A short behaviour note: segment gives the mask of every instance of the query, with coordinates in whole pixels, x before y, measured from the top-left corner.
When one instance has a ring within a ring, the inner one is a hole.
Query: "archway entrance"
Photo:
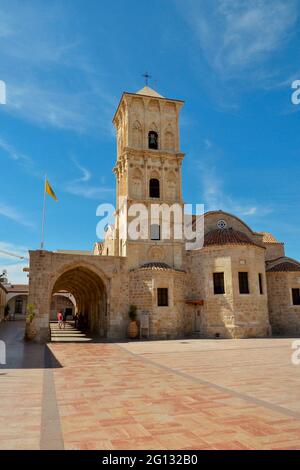
[[[104,337],[107,335],[107,294],[105,286],[100,276],[88,268],[79,266],[75,268],[70,269],[59,276],[54,285],[51,296],[51,300],[54,295],[62,292],[63,291],[70,293],[75,298],[77,312],[84,320],[84,324],[89,332]]]

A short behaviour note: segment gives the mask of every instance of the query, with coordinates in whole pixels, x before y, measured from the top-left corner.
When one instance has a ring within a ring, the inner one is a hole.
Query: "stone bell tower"
[[[120,230],[121,199],[126,201],[128,209],[134,204],[144,204],[149,210],[152,204],[165,204],[171,206],[176,203],[183,213],[181,166],[184,155],[180,150],[179,115],[184,101],[165,98],[146,85],[144,88],[136,93],[123,93],[113,121],[116,128],[117,138],[117,160],[114,170],[116,177],[116,190],[117,202],[114,254],[128,257],[129,265],[135,267],[151,262],[164,262],[175,268],[181,268],[184,244],[182,239],[175,238],[171,226],[171,237],[163,239],[161,220],[155,225],[149,220],[147,237],[139,240],[125,239]],[[128,217],[127,222],[131,221],[133,217]]]

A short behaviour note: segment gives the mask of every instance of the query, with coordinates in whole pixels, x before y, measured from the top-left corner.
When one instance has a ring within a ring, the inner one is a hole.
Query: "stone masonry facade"
[[[184,103],[180,100],[166,99],[148,86],[136,93],[123,93],[113,120],[117,137],[117,159],[113,170],[116,177],[116,203],[115,224],[108,227],[104,241],[97,242],[90,253],[61,251],[55,252],[37,250],[30,253],[29,301],[35,308],[35,339],[41,341],[49,339],[50,308],[54,293],[69,292],[75,300],[76,309],[88,316],[90,330],[101,337],[115,339],[126,337],[129,305],[136,305],[139,322],[146,316],[149,321],[149,338],[160,339],[187,337],[212,338],[228,338],[265,337],[273,334],[296,335],[300,334],[300,263],[286,257],[283,243],[277,241],[270,233],[256,232],[236,216],[222,211],[207,212],[204,216],[203,247],[187,249],[186,240],[174,237],[174,221],[169,239],[164,239],[161,233],[164,215],[158,220],[159,235],[154,237],[151,222],[146,227],[148,236],[135,240],[123,235],[121,224],[122,213],[125,202],[127,223],[135,219],[130,211],[134,204],[140,204],[150,210],[152,204],[178,205],[183,221],[182,164],[185,156],[180,147],[180,112]],[[193,217],[193,227],[198,219]]]

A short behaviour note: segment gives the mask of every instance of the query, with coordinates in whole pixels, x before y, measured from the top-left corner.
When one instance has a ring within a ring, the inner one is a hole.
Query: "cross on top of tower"
[[[144,77],[146,86],[148,86],[149,80],[149,79],[153,77],[147,72],[146,72],[141,76]]]

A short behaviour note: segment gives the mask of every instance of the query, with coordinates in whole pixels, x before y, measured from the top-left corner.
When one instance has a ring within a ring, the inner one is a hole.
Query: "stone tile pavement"
[[[145,342],[104,343],[82,342],[52,343],[47,346],[54,359],[53,368],[0,369],[0,449],[54,448],[61,449],[282,449],[300,449],[300,367],[291,364],[291,339],[252,339],[248,340],[189,340]]]

